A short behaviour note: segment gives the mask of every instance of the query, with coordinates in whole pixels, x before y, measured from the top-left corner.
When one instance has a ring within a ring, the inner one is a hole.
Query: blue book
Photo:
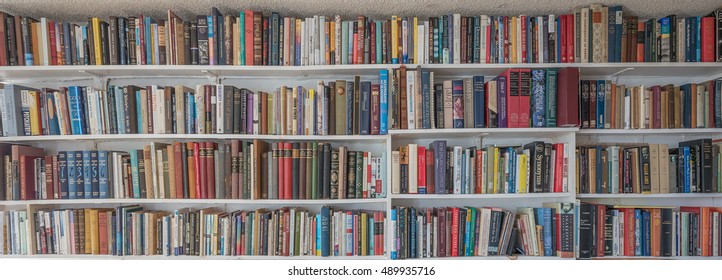
[[[498,128],[507,128],[507,109],[508,111],[507,104],[507,79],[505,75],[501,75],[496,77],[497,83],[497,92]]]
[[[470,209],[465,209],[465,214],[466,212],[467,217],[464,222],[465,231],[464,232],[464,252],[459,256],[469,256],[470,251],[472,243],[470,237],[471,239],[471,220],[472,210]],[[464,210],[463,208],[459,210]],[[426,241],[429,242],[431,241]]]
[[[144,31],[146,59],[146,64],[148,65],[152,65],[153,63],[153,47],[154,47],[150,39],[151,38],[153,37],[151,30],[151,24],[155,22],[148,16],[143,16],[144,26]]]
[[[320,231],[321,243],[321,256],[329,256],[330,244],[329,245],[330,239],[330,210],[328,206],[323,206],[321,209],[321,216],[320,223],[321,227]]]
[[[99,190],[98,198],[104,199],[109,197],[109,188],[110,180],[108,168],[108,163],[109,151],[97,151],[98,167],[97,166],[98,182],[98,192]]]
[[[408,258],[418,258],[417,238],[417,225],[416,221],[417,213],[415,208],[409,208],[409,221],[408,226],[409,230],[408,234],[409,238]],[[457,250],[457,248],[452,248],[452,250]]]
[[[71,32],[70,30],[71,26],[69,22],[64,22],[63,24],[62,22],[63,34],[64,48],[66,65],[75,65],[74,56],[71,50]],[[76,41],[72,41],[73,43]],[[75,40],[75,38],[72,39]]]
[[[207,17],[207,23],[208,45],[208,57],[209,65],[217,65],[217,57],[216,46],[218,43],[215,39],[215,24],[214,26],[215,21],[214,16],[210,15],[208,16]],[[214,44],[212,47],[210,42],[213,40]],[[213,55],[215,56],[211,56],[211,53],[215,54]]]
[[[76,198],[79,199],[85,198],[85,175],[83,151],[75,151],[75,169],[76,191]]]
[[[552,208],[542,208],[543,212],[542,218],[543,238],[543,242],[544,256],[554,256],[554,249],[552,245],[553,239],[553,223]]]
[[[643,232],[644,230],[643,237],[643,256],[651,256],[651,225],[650,212],[646,211],[642,211],[642,218]]]
[[[77,183],[76,178],[77,180],[76,170],[75,151],[68,151],[70,152],[65,152],[66,156],[67,175],[68,193],[67,198],[74,199],[78,198],[77,195]]]
[[[430,72],[426,70],[421,70],[421,88],[422,100],[417,100],[414,102],[422,102],[422,113],[421,128],[426,129],[431,129],[431,124],[432,112],[433,108],[431,108],[431,97]]]
[[[129,153],[130,155],[131,171],[131,179],[133,191],[133,198],[140,198],[140,182],[141,178],[139,176],[139,161],[143,156],[142,150],[133,150]]]
[[[684,164],[683,169],[684,167],[683,172],[684,179],[683,183],[684,187],[684,193],[690,193],[691,191],[691,168],[690,159],[691,155],[689,146],[685,146],[681,149],[683,149],[683,160]]]
[[[688,62],[693,62],[695,61],[692,55],[692,51],[694,48],[694,37],[695,39],[692,21],[695,18],[691,17],[685,19],[685,61]]]
[[[391,215],[391,224],[392,228],[391,230],[396,233],[397,223],[397,209],[392,207],[390,217]],[[398,251],[397,241],[395,237],[392,241],[392,248],[390,253],[391,257],[391,259],[397,259],[397,249]]]
[[[82,89],[77,86],[68,87],[68,103],[70,116],[71,126],[71,130],[73,135],[80,135],[84,134],[85,130],[85,117],[82,94]]]
[[[376,46],[376,63],[378,64],[382,64],[383,62],[382,44],[377,43]],[[375,21],[376,27],[376,38],[378,38],[379,42],[381,37],[382,39],[382,22],[380,21]]]
[[[371,82],[361,82],[360,93],[360,135],[370,135],[370,119],[371,117],[370,112],[370,108]]]
[[[614,50],[615,56],[615,62],[622,62],[621,59],[622,55],[621,52],[621,48],[623,29],[623,6],[615,6],[615,37],[616,35],[615,42],[615,46]]]
[[[497,20],[498,25],[498,29],[497,31],[499,35],[499,39],[497,43],[497,56],[498,63],[502,64],[505,63],[504,44],[505,43],[503,39],[504,37],[504,30],[505,26],[504,25],[505,21],[503,16],[499,16]]]
[[[353,129],[354,125],[353,121],[354,117],[354,97],[356,93],[355,90],[355,82],[348,80],[346,90],[347,94],[346,103],[346,126],[347,128],[346,135],[353,135],[354,133]]]
[[[562,55],[561,46],[566,42],[562,42],[561,38],[562,30],[561,21],[560,17],[557,16],[555,20],[556,24],[555,34],[556,36],[555,41],[555,48],[554,52],[556,53],[554,62],[556,63],[560,63],[561,61]]]
[[[127,19],[121,17],[117,19],[118,25],[118,32],[119,50],[120,48],[119,55],[119,64],[124,65],[128,65],[126,53],[124,50],[128,47],[126,46],[127,40],[127,35],[126,31],[127,25]]]
[[[608,8],[608,19],[606,29],[607,27],[607,45],[608,43],[607,50],[608,56],[607,61],[602,62],[616,62],[616,47],[618,43],[616,41],[616,10],[615,10],[617,6],[612,6]]]
[[[314,255],[320,255],[319,253],[323,252],[322,251],[322,234],[317,234],[316,237],[316,254]],[[317,214],[316,217],[316,232],[318,233],[322,233],[322,221],[321,214]],[[324,208],[326,208],[325,205]],[[323,207],[322,210],[323,212]]]
[[[605,108],[605,95],[606,88],[604,80],[598,80],[596,83],[597,89],[596,94],[597,100],[596,105],[597,103],[596,113],[597,111],[597,119],[596,126],[598,129],[605,128],[605,122],[604,118]]]
[[[532,127],[545,127],[545,109],[546,101],[545,103],[546,90],[545,69],[533,69],[531,73],[532,73],[532,103],[531,107],[532,113]]]
[[[81,26],[81,32],[82,40],[80,40],[84,43],[88,43],[88,27],[86,26]],[[81,64],[90,65],[90,61],[91,59],[88,52],[85,52],[84,55],[83,60],[82,58]],[[81,49],[80,47],[76,47],[76,48],[78,52],[78,55]],[[25,64],[28,65],[30,64]]]
[[[186,93],[186,115],[187,113],[186,120],[186,132],[184,133],[191,134],[195,134],[196,130],[196,116],[195,101],[194,94],[190,93]]]
[[[485,95],[484,80],[484,76],[473,76],[473,85],[474,123],[474,128],[482,128],[486,127],[485,116]],[[433,108],[429,109],[433,111]]]
[[[508,163],[509,169],[507,179],[508,184],[509,188],[508,189],[508,193],[514,193],[516,192],[515,181],[514,179],[516,174],[515,173],[515,168],[512,168],[517,165],[515,164],[516,160],[516,151],[511,147],[507,147]]]
[[[99,170],[98,151],[90,151],[90,166],[88,175],[90,179],[89,180],[91,184],[91,198],[96,198],[94,199],[100,198],[100,193],[99,189],[100,185],[99,180]]]
[[[58,172],[60,192],[60,199],[68,199],[68,174],[67,157],[67,153],[61,150],[58,154]]]
[[[136,121],[138,130],[138,134],[143,134],[144,132],[144,127],[142,123],[142,114],[143,112],[142,107],[142,103],[146,102],[146,100],[142,99],[141,96],[140,91],[136,91],[135,93],[129,93],[131,94],[135,94],[136,98],[135,97],[136,103],[135,101],[136,111],[138,115],[136,118],[138,120]],[[152,100],[152,96],[155,94],[151,92],[153,91],[148,91],[147,95],[146,93],[146,98]],[[151,121],[153,120],[148,120]]]
[[[271,61],[270,65],[279,65],[279,26],[283,24],[281,21],[279,14],[276,11],[271,14],[269,25],[270,38],[268,40],[270,47],[269,53]],[[323,37],[324,35],[320,35]]]
[[[715,86],[714,95],[714,108],[722,108],[722,80],[716,80],[715,83],[714,88]],[[722,110],[717,109],[716,111],[715,109],[715,128],[722,128]]]
[[[701,40],[700,23],[701,17],[697,16],[696,15],[694,24],[695,36],[695,62],[700,62],[701,60]]]
[[[388,134],[388,74],[388,70],[384,69],[380,71],[379,76],[380,84],[379,82],[380,100],[380,129],[379,134],[384,135]],[[378,55],[381,51],[376,51]],[[380,57],[377,62],[381,60]],[[378,43],[377,46],[381,46]]]
[[[635,239],[635,244],[631,244],[634,246],[635,250],[635,256],[641,256],[642,254],[642,242],[643,231],[644,233],[642,226],[642,217],[641,210],[639,209],[635,209],[634,212],[635,218],[634,216],[635,224],[635,235],[634,233]]]
[[[110,86],[109,89],[115,92],[114,96],[115,100],[115,108],[117,116],[117,120],[118,132],[120,134],[126,134],[125,117],[125,113],[123,107],[123,88],[119,86]]]
[[[43,90],[42,94],[46,100],[46,111],[48,130],[50,135],[60,135],[60,130],[59,125],[58,116],[55,112],[55,100],[53,92],[49,90]],[[49,112],[53,112],[52,114]]]
[[[84,195],[83,198],[88,199],[93,198],[92,193],[92,170],[91,155],[90,151],[86,150],[82,152],[82,163],[83,169],[82,173],[83,181],[83,191]],[[76,155],[76,161],[77,159],[77,153]]]

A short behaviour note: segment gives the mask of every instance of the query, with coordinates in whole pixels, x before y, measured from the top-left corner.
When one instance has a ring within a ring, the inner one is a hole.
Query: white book
[[[432,231],[433,237],[430,243],[433,245],[431,245],[431,249],[430,256],[433,257],[438,257],[437,253],[438,251],[438,244],[437,240],[438,232],[438,219],[436,216],[432,216]],[[392,241],[393,244],[396,241]],[[394,245],[391,246],[395,246],[395,243]]]
[[[370,163],[370,159],[369,158],[368,153],[364,152],[362,164],[363,168],[362,175],[362,193],[365,194],[369,194],[369,187],[370,185],[368,179],[370,174],[368,174],[368,168]]]
[[[537,47],[536,45],[537,51],[537,58],[536,63],[543,63],[544,61],[544,54],[543,56],[544,50],[544,36],[543,27],[543,17],[539,16],[536,18],[537,22],[537,26],[540,28],[537,28]]]
[[[611,193],[614,194],[619,193],[619,166],[620,162],[619,153],[619,146],[611,146],[607,148],[610,156],[610,162],[611,166],[610,171],[610,185]]]
[[[517,44],[516,51],[516,58],[515,62],[518,63],[522,63],[523,59],[522,54],[522,49],[526,47],[526,45],[522,43],[522,17],[526,18],[526,17],[522,15],[523,16],[518,16],[516,19],[516,30],[515,34]]]
[[[157,166],[157,169],[158,183],[155,187],[157,188],[156,197],[157,198],[167,198],[165,191],[165,180],[169,178],[165,178],[163,163],[163,156],[162,158],[163,150],[165,148],[159,148],[159,149],[155,151],[156,157]],[[213,187],[215,186],[211,186],[209,187]]]
[[[415,94],[416,91],[415,86],[416,86],[415,79],[415,71],[407,71],[407,76],[406,74],[407,81],[406,85],[407,89],[407,119],[407,123],[408,129],[416,129],[416,122],[415,118],[416,114],[415,109],[416,111],[415,105],[416,101]]]
[[[471,155],[471,151],[468,149],[463,150],[465,165],[463,165],[465,170],[464,169],[463,188],[463,193],[468,194],[469,194],[473,193],[473,189],[471,185],[473,180],[472,179],[471,173],[473,169],[471,168],[472,164]]]
[[[624,102],[624,129],[630,129],[631,127],[631,102],[630,89],[626,89],[625,91]]]
[[[709,106],[704,106],[705,94],[705,86],[699,85],[698,86],[692,85],[692,88],[696,95],[696,118],[697,120],[696,127],[700,128],[705,126],[705,107]],[[651,107],[651,104],[647,105]],[[652,102],[647,102],[650,103]]]
[[[549,190],[553,191],[554,187],[555,177],[559,175],[558,172],[559,172],[556,168],[556,155],[557,151],[552,149],[550,159],[550,168],[549,173],[551,176],[548,181],[549,181],[549,187],[548,185]]]
[[[319,16],[314,16],[311,22],[312,22],[312,28],[311,33],[313,34],[312,40],[313,38],[312,44],[314,61],[313,65],[321,65],[321,61],[320,38],[320,29],[319,24],[320,26]]]
[[[254,94],[254,99],[253,122],[253,134],[260,134],[260,116],[262,108],[261,107],[261,98],[262,94],[260,92],[256,91]]]
[[[86,94],[85,99],[86,97],[87,106],[89,109],[87,113],[88,113],[88,126],[89,124],[88,130],[90,134],[98,134],[96,128],[97,121],[97,117],[96,110],[93,109],[97,106],[93,93],[92,95],[92,90],[90,87],[86,87]]]
[[[486,15],[481,15],[480,22],[480,32],[479,36],[480,40],[480,53],[479,55],[480,59],[480,63],[484,64],[487,63],[487,58],[486,54],[487,50],[487,28],[490,24],[490,20],[488,16]]]
[[[678,33],[677,40],[677,62],[685,62],[686,60],[685,52],[686,42],[685,43],[686,35],[686,23],[684,18],[677,20],[677,29],[676,29]]]
[[[491,212],[491,208],[480,208],[480,216],[481,220],[480,225],[480,239],[478,243],[478,251],[480,256],[488,256],[488,250],[489,242],[488,238],[490,229]]]
[[[612,256],[619,256],[620,249],[619,244],[620,235],[619,234],[619,219],[618,215],[619,211],[617,210],[612,210],[612,238],[613,242],[612,251]]]
[[[516,163],[514,167],[516,176],[515,176],[514,180],[516,188],[515,192],[517,193],[521,193],[522,187],[523,187],[522,176],[520,176],[522,169],[521,170],[522,165],[518,163],[522,163],[521,159],[523,154],[516,153]]]
[[[409,50],[408,41],[408,29],[409,31],[408,24],[409,24],[408,20],[404,19],[401,20],[402,26],[401,25],[402,39],[400,43],[401,43],[402,51],[401,55],[402,55],[401,59],[399,59],[399,63],[400,62],[406,63],[402,60],[405,55],[407,59],[408,57],[408,48]]]
[[[300,49],[301,59],[301,65],[308,65],[307,47],[306,40],[307,32],[307,28],[306,21],[302,19],[301,23],[301,27],[300,29],[301,33],[299,34],[301,39]],[[298,47],[300,46],[295,46]]]
[[[295,234],[295,230],[289,230],[289,256],[294,256],[295,241],[296,237]],[[296,209],[292,208],[291,210],[290,208],[290,224],[289,228],[291,229],[295,229],[296,217],[295,213]]]
[[[624,236],[625,226],[625,215],[623,211],[619,211],[618,214],[618,222],[619,226],[618,231],[618,236]],[[623,257],[624,253],[623,249],[625,246],[625,241],[624,243],[625,238],[618,238],[619,248],[619,255]],[[673,238],[673,243],[675,243],[675,238]],[[673,244],[672,248],[676,248],[674,244]],[[673,219],[673,223],[674,224],[676,219]],[[674,225],[673,225],[673,229],[675,228]]]
[[[342,53],[342,24],[341,17],[340,15],[336,15],[334,19],[335,21],[335,35],[334,33],[335,41],[335,64],[340,65],[342,61],[341,55]]]
[[[408,167],[409,172],[408,173],[408,194],[414,194],[418,193],[418,184],[417,186],[418,180],[418,144],[409,144],[408,147],[409,166]]]
[[[456,194],[461,194],[462,186],[462,148],[459,146],[454,146],[453,149],[453,193]]]
[[[325,65],[326,63],[325,55],[326,45],[326,35],[325,37],[326,31],[326,21],[325,16],[319,16],[318,22],[319,38],[319,59],[318,64],[321,65]]]
[[[569,148],[569,144],[567,143],[563,143],[563,160],[562,169],[563,167],[562,174],[562,192],[569,192],[569,154],[570,156]]]
[[[216,122],[217,126],[215,132],[219,134],[225,133],[224,128],[224,109],[225,111],[224,104],[224,84],[217,84],[216,87]]]
[[[205,127],[205,123],[204,94],[205,90],[203,85],[196,85],[196,93],[194,97],[196,106],[195,105],[196,123],[195,125],[197,134],[206,134]]]
[[[460,43],[461,33],[461,18],[460,14],[453,14],[453,63],[456,64],[460,64],[461,62],[460,57],[461,59],[461,48]]]
[[[424,46],[423,48],[424,52],[423,56],[423,63],[425,64],[429,64],[429,58],[431,50],[429,48],[429,39],[430,41],[429,34],[430,29],[431,31],[431,26],[429,22],[430,21],[424,21],[424,27],[423,42]]]
[[[40,56],[42,57],[42,65],[46,66],[50,65],[50,55],[49,36],[47,18],[42,17],[40,21],[41,28],[41,32],[39,40],[40,44],[39,52],[41,52]],[[40,59],[36,57],[35,59]]]
[[[423,24],[419,24],[418,26],[417,24],[417,32],[416,36],[417,40],[416,41],[417,43],[415,47],[415,52],[414,63],[420,64],[424,63],[424,59],[426,52],[425,50],[427,45],[425,38],[426,33],[425,31],[425,27]]]

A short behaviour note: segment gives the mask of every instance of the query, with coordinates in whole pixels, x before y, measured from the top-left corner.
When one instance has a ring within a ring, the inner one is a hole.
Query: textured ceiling
[[[426,17],[440,14],[457,13],[464,15],[511,15],[526,14],[531,15],[558,14],[571,11],[576,7],[587,6],[593,3],[600,3],[610,5],[622,5],[625,9],[643,18],[663,16],[669,14],[677,14],[682,16],[695,15],[705,15],[714,9],[722,7],[722,0],[633,0],[619,1],[569,0],[460,0],[456,1],[430,0],[257,0],[236,1],[232,0],[145,0],[138,1],[114,0],[0,0],[0,9],[12,14],[29,15],[36,18],[45,17],[56,20],[71,20],[80,21],[89,16],[107,17],[111,15],[124,16],[144,14],[156,17],[166,17],[166,10],[170,9],[180,16],[186,18],[199,14],[208,14],[212,6],[218,7],[223,14],[234,13],[246,9],[259,10],[263,12],[277,11],[284,15],[294,16],[331,15],[339,14],[345,17],[355,16],[361,14],[376,18],[387,18],[391,15],[408,16],[414,15]]]

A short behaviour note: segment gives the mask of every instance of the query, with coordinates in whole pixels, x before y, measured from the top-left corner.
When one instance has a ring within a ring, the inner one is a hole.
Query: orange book
[[[183,143],[176,142],[172,144],[173,150],[173,169],[172,169],[174,179],[176,186],[170,188],[175,188],[175,197],[172,193],[172,198],[184,198],[184,189],[185,185],[183,182],[184,172],[182,164],[183,159],[182,156],[182,147]],[[170,157],[171,153],[169,153],[169,165],[170,163]]]
[[[247,10],[243,14],[245,19],[244,24],[244,29],[242,32],[246,33],[244,36],[245,40],[245,47],[246,65],[254,65],[254,18],[253,11]]]
[[[651,256],[661,256],[661,209],[659,208],[654,208],[649,210],[651,213],[651,228],[650,232],[651,240]]]
[[[101,211],[98,213],[98,217],[99,249],[98,253],[104,255],[108,255],[108,223],[107,219],[109,212]]]
[[[165,148],[167,153],[168,159],[168,178],[165,179],[169,181],[169,193],[166,193],[167,198],[175,199],[177,194],[176,189],[176,183],[177,185],[175,174],[175,158],[174,145],[170,145]]]

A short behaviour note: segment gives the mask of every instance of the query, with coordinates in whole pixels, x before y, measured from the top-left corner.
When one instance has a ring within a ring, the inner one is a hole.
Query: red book
[[[716,46],[715,37],[715,18],[711,17],[703,17],[700,21],[700,29],[701,33],[700,38],[701,62],[715,62],[715,50]]]
[[[531,94],[531,69],[518,69],[519,72],[518,77],[519,75],[518,88],[519,88],[517,104],[515,108],[519,117],[519,121],[516,127],[525,128],[530,127],[530,116],[531,100],[530,102]]]
[[[207,182],[206,184],[207,192],[207,198],[213,199],[217,198],[215,191],[215,160],[214,149],[215,143],[211,142],[206,142],[205,146],[206,152],[206,174],[205,174]]]
[[[245,38],[245,65],[254,65],[254,18],[253,11],[247,9],[244,13],[244,21],[244,30],[243,30]]]
[[[57,49],[56,39],[57,33],[56,35],[55,24],[53,21],[48,20],[47,23],[48,35],[49,39],[49,43],[48,45],[49,49],[48,51],[51,59],[50,60],[50,65],[58,65],[58,58],[56,49]]]
[[[561,41],[556,43],[560,46],[560,59],[561,63],[567,63],[567,55],[568,57],[567,48],[567,43],[566,45],[567,37],[567,32],[565,32],[566,22],[567,20],[566,15],[561,15],[556,19],[558,20],[560,24],[559,23],[560,28],[555,32],[559,32]]]
[[[349,235],[353,235],[354,231],[353,228],[349,228],[348,226],[345,226],[345,231],[347,236]],[[351,211],[347,211],[346,214],[349,217],[353,217],[353,212]],[[353,253],[347,249],[346,254],[346,256],[353,256]],[[343,221],[345,225],[345,223],[348,221]],[[311,227],[314,229],[315,229],[315,227]],[[315,221],[314,219],[313,221]]]
[[[452,211],[451,232],[451,243],[452,241],[451,248],[451,256],[458,256],[459,235],[458,224],[459,226],[459,208],[453,207],[449,209],[453,210]]]
[[[99,245],[99,254],[104,255],[108,255],[108,225],[107,212],[103,211],[98,211],[98,223]]]
[[[353,51],[352,60],[352,64],[358,64],[358,51],[359,53],[358,46],[358,33],[355,32],[353,35]]]
[[[14,50],[7,50],[7,38],[6,32],[7,28],[6,23],[7,25],[7,19],[8,15],[4,12],[0,12],[0,38],[2,38],[2,40],[0,40],[0,50],[6,50],[8,51],[1,51],[0,54],[0,66],[7,66],[9,65],[8,58],[8,54]]]
[[[205,198],[205,190],[202,184],[206,180],[202,176],[205,171],[205,166],[202,165],[201,155],[205,153],[201,148],[201,143],[197,142],[193,142],[193,147],[195,166],[196,195],[196,198],[201,198],[201,199]]]
[[[184,143],[177,142],[173,143],[174,161],[174,170],[171,171],[173,176],[175,177],[176,189],[176,198],[184,198],[184,186],[183,182],[184,172],[182,163],[184,159],[182,156],[182,151],[181,146]]]
[[[504,52],[503,63],[509,63],[510,59],[510,44],[509,35],[510,19],[508,16],[504,16],[503,18],[505,29],[504,27],[503,50]]]
[[[567,15],[566,27],[567,41],[566,40],[567,48],[567,53],[568,57],[567,60],[570,64],[571,63],[575,62],[575,31],[574,24],[575,24],[573,15]]]
[[[364,59],[365,45],[364,46],[366,36],[365,32],[366,24],[366,18],[363,16],[358,16],[358,34],[357,41],[354,43],[358,43],[358,45],[356,45],[357,51],[356,49],[356,54],[357,58],[355,58],[359,64],[363,64],[364,63]]]
[[[293,197],[292,188],[292,143],[284,143],[284,156],[283,160],[284,164],[284,179],[283,177],[285,195],[284,199],[290,199]]]
[[[603,234],[596,234],[597,238],[596,242],[597,244],[596,249],[597,247],[596,257],[604,257],[605,240],[603,232],[604,232],[605,224],[606,205],[599,204],[596,211],[597,215],[596,219],[598,232]],[[591,253],[594,255],[594,252]]]
[[[45,178],[46,186],[46,199],[54,199],[54,187],[53,189],[54,184],[53,171],[52,173],[53,167],[53,156],[46,156],[44,157],[45,163],[45,168],[46,174]]]
[[[377,41],[376,34],[376,25],[373,21],[370,24],[370,35],[369,33],[370,41],[369,45],[370,49],[370,64],[376,64],[376,39]],[[339,26],[335,27],[338,28],[342,28]],[[338,61],[337,64],[341,64]],[[335,50],[338,51],[340,50]],[[420,62],[415,62],[418,63]]]
[[[426,147],[419,145],[417,148],[417,166],[418,174],[417,179],[418,193],[423,194],[428,193],[426,187],[427,178],[426,173],[427,164],[426,153]]]
[[[477,194],[481,194],[484,183],[482,180],[482,175],[481,177],[482,172],[485,172],[483,168],[483,155],[484,151],[480,149],[476,149],[475,160],[475,181],[476,179],[474,193]]]
[[[624,213],[625,218],[624,225],[624,256],[635,256],[635,216],[633,208],[624,208],[619,210]]]
[[[435,165],[434,150],[430,149],[426,149],[426,193],[430,194],[434,194],[435,192]]]
[[[527,31],[528,17],[524,15],[520,16],[521,20],[521,40],[520,44],[521,48],[521,63],[527,63],[527,48],[524,46],[527,46],[528,39],[527,34],[528,36]]]
[[[239,164],[240,164],[239,160],[239,156],[240,140],[231,140],[231,173],[232,171],[231,178],[231,199],[239,199],[239,185],[240,179]]]
[[[563,108],[563,110],[557,110],[557,127],[580,127],[579,116],[579,69],[574,67],[562,68],[558,73],[557,88],[557,108]]]
[[[563,184],[563,176],[564,144],[562,143],[555,143],[552,148],[556,151],[554,160],[555,166],[553,177],[553,191],[558,193],[563,192],[562,186]]]
[[[52,160],[52,175],[54,179],[53,182],[53,191],[54,195],[53,198],[56,199],[60,199],[61,197],[60,191],[59,174],[59,166],[58,157],[53,155]]]
[[[137,32],[136,36],[139,36],[139,42],[140,44],[136,47],[140,48],[140,56],[139,60],[141,65],[143,65],[147,64],[146,52],[145,48],[146,44],[145,41],[145,18],[142,14],[138,18],[138,24],[137,24],[139,32]]]
[[[651,215],[651,225],[650,229],[651,235],[650,233],[651,239],[651,255],[657,257],[661,256],[661,209],[659,208],[650,209]]]
[[[277,192],[278,196],[278,199],[286,199],[285,180],[286,175],[285,172],[285,160],[284,143],[280,142],[277,145],[277,159],[278,163],[277,182],[278,188]]]
[[[492,63],[491,60],[491,40],[492,36],[491,33],[492,31],[491,26],[490,24],[486,26],[485,39],[487,43],[485,54],[486,59],[486,63]]]
[[[44,156],[44,149],[25,146],[14,145],[11,149],[11,160],[19,162],[20,176],[20,200],[35,200],[35,176],[34,159],[39,158]]]

